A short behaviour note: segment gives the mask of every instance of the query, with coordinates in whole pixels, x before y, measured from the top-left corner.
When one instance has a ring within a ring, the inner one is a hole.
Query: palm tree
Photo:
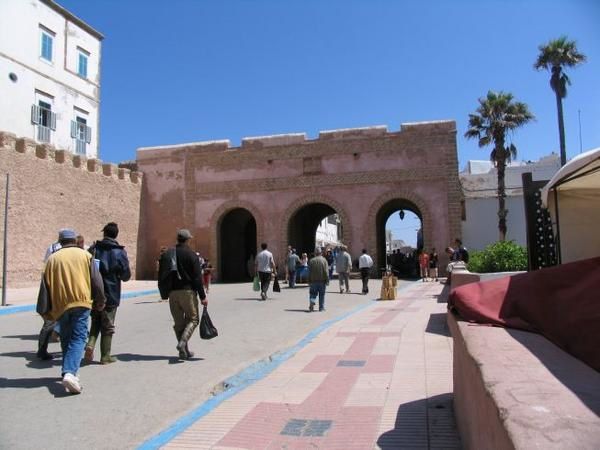
[[[507,145],[506,141],[508,133],[534,119],[533,115],[525,103],[513,101],[514,96],[510,93],[488,91],[486,97],[478,99],[479,105],[475,113],[469,115],[469,128],[465,134],[466,138],[478,139],[479,148],[493,144],[493,149],[490,155],[490,159],[497,169],[498,218],[499,240],[504,241],[506,237],[506,217],[508,213],[505,207],[505,168],[512,158],[516,158],[517,149],[514,144]]]
[[[567,93],[567,85],[571,84],[568,76],[564,71],[564,67],[573,67],[586,61],[586,56],[578,51],[575,41],[569,41],[566,36],[563,36],[538,47],[540,52],[534,66],[536,70],[545,69],[551,71],[550,85],[556,96],[559,132],[561,165],[566,165],[566,153],[562,99],[566,97]]]

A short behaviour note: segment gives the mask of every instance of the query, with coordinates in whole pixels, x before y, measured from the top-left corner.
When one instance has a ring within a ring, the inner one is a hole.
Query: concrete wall
[[[91,127],[91,140],[86,149],[86,157],[96,157],[98,148],[100,81],[101,35],[61,8],[40,0],[26,1],[0,0],[0,90],[2,97],[0,104],[0,129],[21,136],[36,140],[36,127],[31,121],[31,105],[37,102],[41,94],[51,99],[52,111],[56,113],[56,130],[52,131],[50,144],[75,153],[75,140],[71,136],[71,122],[78,115],[87,119],[87,125]],[[53,60],[49,62],[40,57],[41,45],[41,26],[54,33],[53,46]],[[88,52],[88,77],[84,78],[78,75],[78,48]],[[11,72],[17,76],[17,81],[11,81],[8,76]]]
[[[39,284],[39,274],[43,267],[43,259],[47,246],[57,240],[57,233],[60,228],[71,227],[84,236],[87,244],[102,237],[101,228],[109,221],[118,222],[120,230],[118,241],[125,245],[135,274],[139,220],[139,211],[141,187],[141,174],[120,168],[113,164],[104,164],[99,160],[75,156],[68,152],[37,144],[33,141],[17,137],[13,134],[0,132],[0,223],[0,236],[4,235],[4,220],[6,173],[10,174],[8,225],[8,268],[7,286],[14,287]],[[0,262],[3,256],[0,247]]]
[[[257,242],[267,241],[278,262],[282,263],[288,243],[288,225],[294,213],[304,206],[316,202],[329,205],[338,213],[344,230],[343,240],[355,259],[359,256],[361,248],[366,247],[377,261],[376,218],[382,208],[396,199],[405,199],[418,207],[423,219],[425,246],[442,249],[460,235],[460,188],[458,183],[455,121],[440,121],[427,123],[403,124],[400,132],[388,132],[386,127],[323,131],[316,140],[307,140],[305,134],[295,134],[243,139],[241,147],[231,148],[228,140],[137,149],[138,168],[144,175],[139,256],[144,262],[138,266],[138,276],[145,278],[153,275],[155,259],[161,246],[173,244],[176,229],[183,226],[191,229],[195,237],[191,245],[216,263],[220,257],[218,246],[219,224],[226,213],[235,208],[245,208],[254,216],[257,226]]]

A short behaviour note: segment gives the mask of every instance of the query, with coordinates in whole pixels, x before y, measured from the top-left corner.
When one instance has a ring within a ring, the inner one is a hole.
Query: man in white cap
[[[180,359],[185,360],[190,359],[195,354],[188,349],[188,342],[199,323],[198,296],[204,307],[209,303],[202,282],[202,269],[197,255],[188,245],[188,241],[193,237],[188,229],[180,229],[177,233],[177,244],[175,248],[171,248],[164,252],[159,261],[159,290],[161,290],[161,296],[168,296],[170,309],[174,322],[173,328],[178,342],[176,346]]]
[[[44,279],[47,287],[51,308],[48,314],[50,319],[58,321],[60,328],[60,341],[63,353],[62,372],[62,382],[68,393],[79,394],[82,390],[78,374],[88,333],[88,322],[91,309],[103,310],[105,302],[104,291],[101,277],[94,264],[90,264],[92,257],[89,253],[76,245],[76,232],[70,229],[62,229],[59,234],[59,242],[62,248],[48,257],[44,271]]]

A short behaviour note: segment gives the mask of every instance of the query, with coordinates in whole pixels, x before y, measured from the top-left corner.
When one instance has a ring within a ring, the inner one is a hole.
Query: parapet
[[[438,121],[407,123],[401,124],[400,132],[390,132],[386,125],[328,130],[320,131],[317,139],[307,139],[307,133],[295,133],[248,137],[243,138],[239,147],[232,147],[229,140],[206,141],[163,146],[137,148],[137,160],[175,155],[186,151],[195,152],[214,152],[242,150],[247,151],[259,150],[271,147],[281,147],[306,144],[314,144],[320,142],[329,142],[339,140],[347,140],[377,138],[389,136],[397,136],[403,133],[436,134],[450,132],[456,132],[456,122],[452,120],[443,120]]]
[[[20,138],[12,133],[0,131],[0,151],[14,151],[19,153],[31,155],[43,160],[51,160],[58,164],[66,164],[78,170],[84,170],[104,176],[112,177],[116,179],[127,180],[136,184],[140,182],[142,177],[141,173],[118,168],[117,164],[104,163],[100,160],[95,158],[87,158],[82,155],[75,155],[67,150],[57,149],[51,145],[47,144],[41,144],[29,138]]]

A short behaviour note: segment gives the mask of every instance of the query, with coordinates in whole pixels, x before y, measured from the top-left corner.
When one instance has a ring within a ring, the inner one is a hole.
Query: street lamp
[[[400,209],[399,214],[400,221],[401,220],[403,220],[405,216],[405,213],[403,209]]]

